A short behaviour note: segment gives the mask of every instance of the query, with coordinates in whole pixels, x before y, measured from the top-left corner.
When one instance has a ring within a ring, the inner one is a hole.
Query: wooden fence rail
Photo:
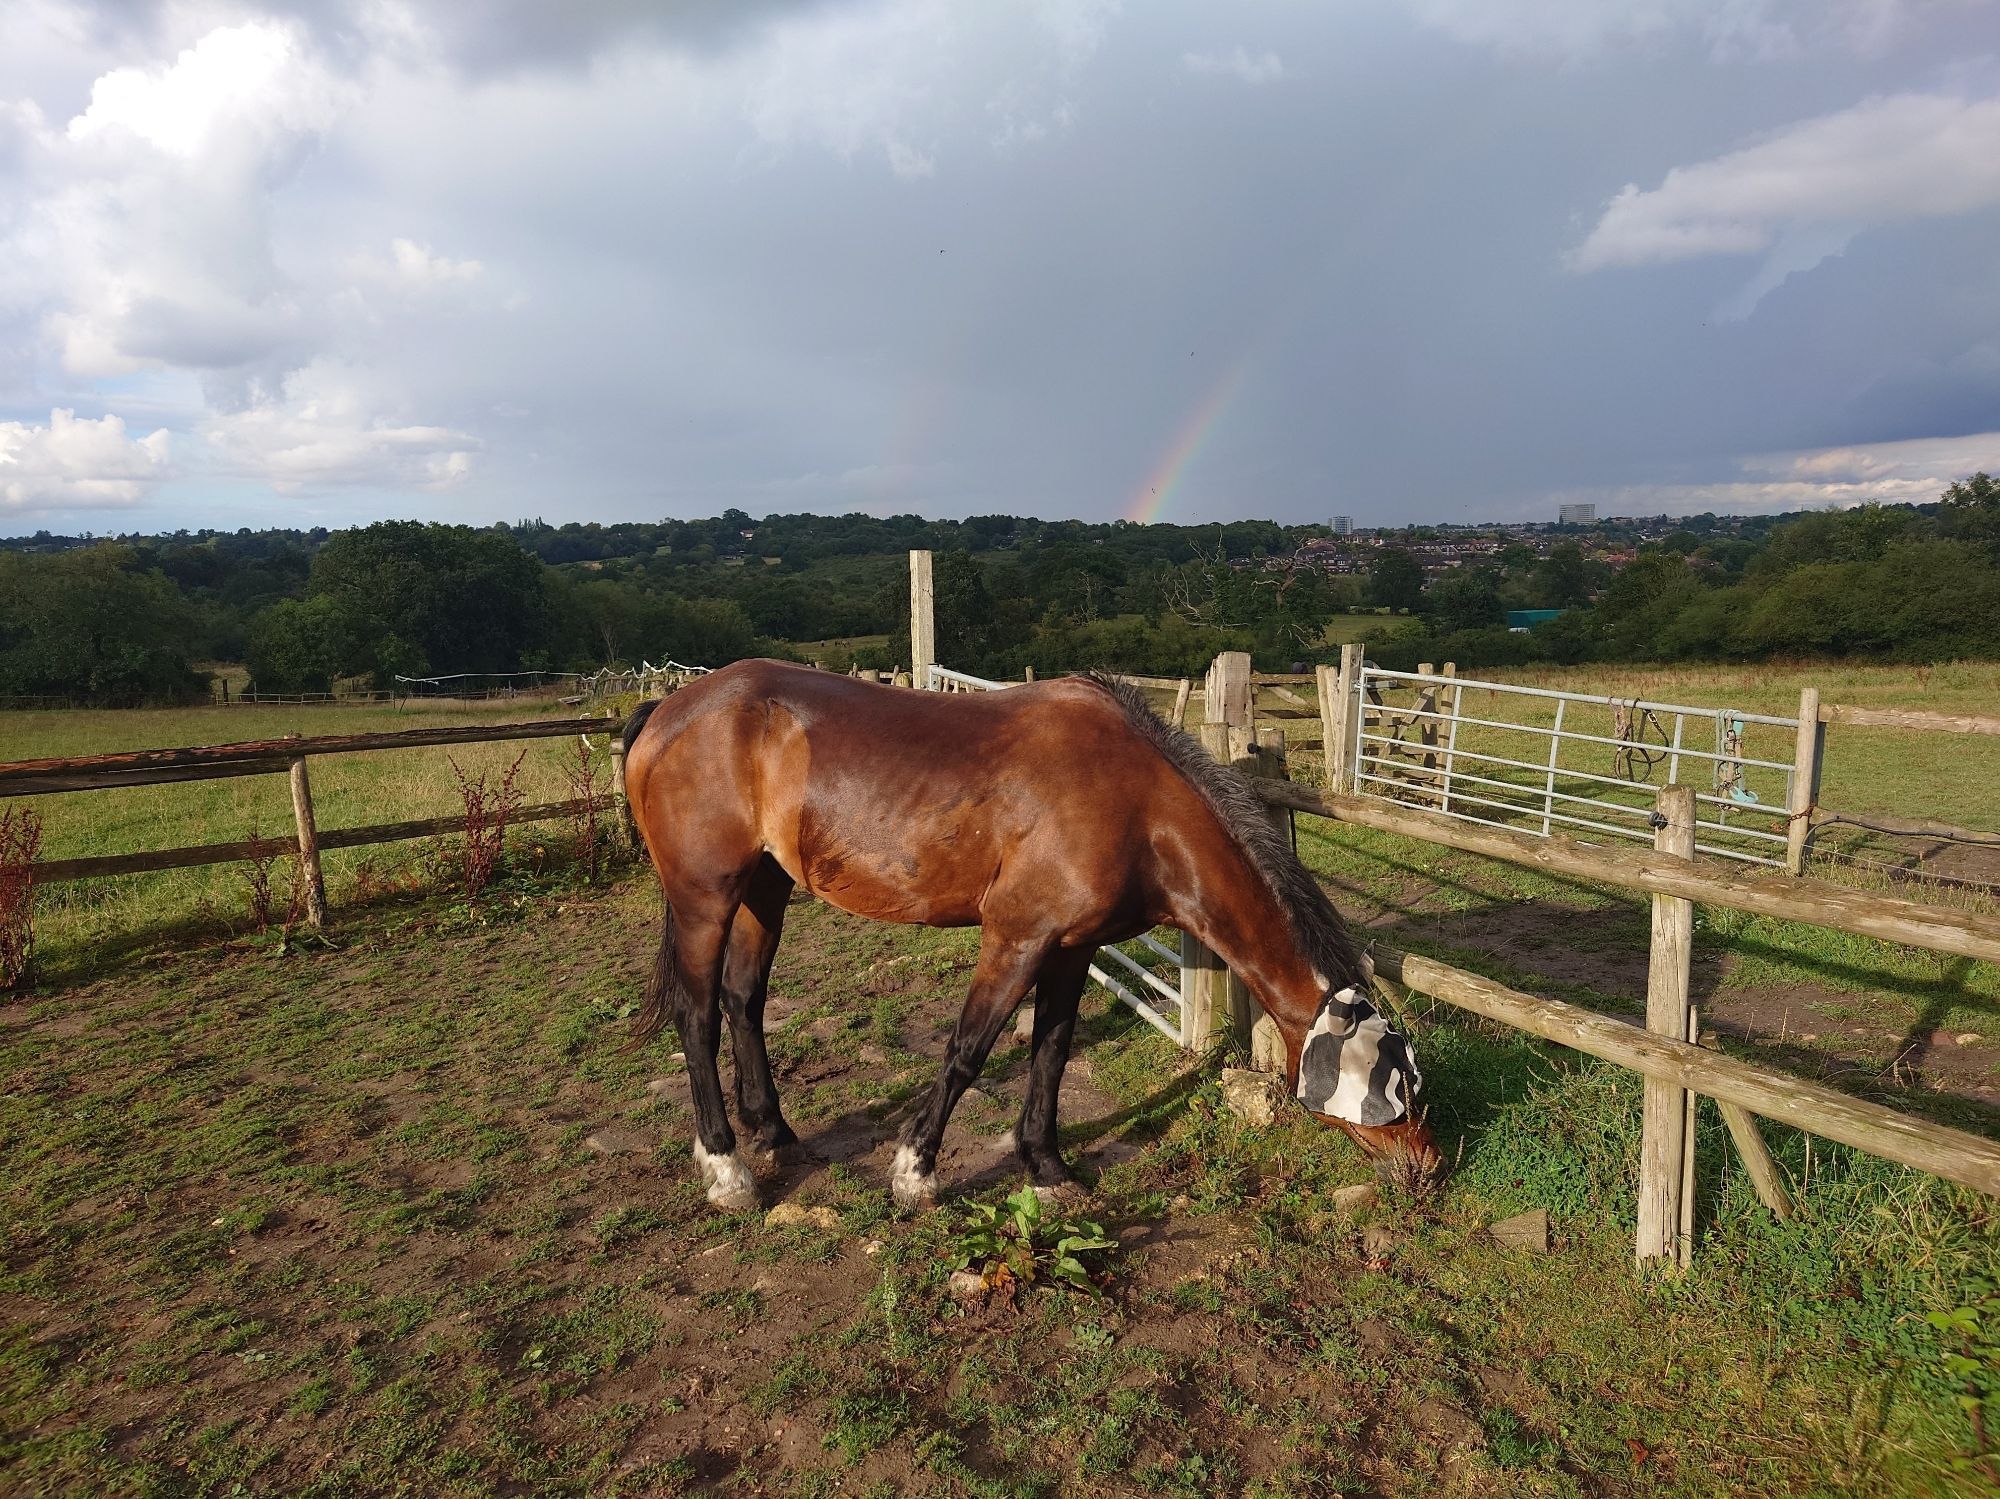
[[[1559,835],[1538,837],[1456,821],[1433,812],[1253,777],[1248,788],[1266,803],[1654,896],[1646,1027],[1517,990],[1434,960],[1378,946],[1370,949],[1381,975],[1421,993],[1639,1072],[1647,1081],[1641,1163],[1638,1257],[1686,1266],[1692,1245],[1693,1108],[1697,1093],[1717,1099],[1762,1201],[1781,1216],[1793,1209],[1749,1114],[1768,1118],[2000,1197],[2000,1144],[1702,1047],[1689,997],[1691,902],[1722,906],[1989,961],[2000,960],[2000,918],[1917,903],[1796,876],[1720,874],[1690,858],[1693,809],[1688,787],[1661,788],[1659,845],[1653,850],[1589,847]]]
[[[298,858],[310,924],[322,927],[327,917],[320,851],[465,832],[468,820],[464,815],[320,831],[315,822],[307,764],[310,756],[598,734],[612,734],[612,788],[606,796],[533,805],[513,811],[510,823],[531,822],[623,807],[622,754],[617,721],[595,717],[241,742],[232,744],[133,751],[0,764],[0,798],[105,789],[260,774],[288,774],[296,829],[292,838],[263,838],[35,863],[30,876],[36,885],[192,867],[293,854]]]
[[[1378,945],[1369,949],[1380,974],[1444,1002],[1638,1072],[1939,1177],[2000,1197],[2000,1143],[1921,1119],[1779,1072],[1751,1064],[1564,1002],[1528,994],[1431,959]]]
[[[2000,963],[2000,917],[1880,895],[1810,877],[1725,874],[1642,849],[1583,845],[1559,834],[1535,837],[1458,821],[1423,810],[1345,794],[1326,793],[1289,782],[1252,781],[1252,792],[1273,804],[1559,874],[1590,879],[1649,894],[1670,896]]]

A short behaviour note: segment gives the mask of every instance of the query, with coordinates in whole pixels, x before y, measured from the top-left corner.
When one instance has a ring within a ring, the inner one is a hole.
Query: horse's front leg
[[[906,1130],[895,1158],[892,1176],[892,1193],[899,1208],[915,1209],[935,1200],[935,1162],[947,1121],[965,1090],[978,1075],[1003,1026],[1023,998],[1054,943],[1045,936],[1002,936],[990,927],[983,933],[981,952],[968,997],[955,1028],[938,1080]]]

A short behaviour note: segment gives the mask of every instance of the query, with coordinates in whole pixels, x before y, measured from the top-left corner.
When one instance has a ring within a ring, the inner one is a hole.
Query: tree
[[[353,643],[348,639],[345,618],[335,601],[324,597],[311,600],[282,600],[259,613],[250,627],[247,660],[253,687],[262,692],[330,692],[343,662],[353,656]]]
[[[2000,563],[2000,482],[1981,470],[1965,480],[1953,482],[1941,496],[1941,521],[1946,536],[1984,548],[1995,563]]]
[[[993,647],[994,604],[978,562],[965,550],[948,551],[937,559],[933,583],[935,643],[939,664],[977,673],[990,665],[988,658]]]
[[[1440,634],[1483,629],[1505,625],[1505,611],[1500,600],[1498,579],[1489,568],[1452,568],[1430,586],[1423,596],[1423,609],[1433,631]]]
[[[416,651],[438,672],[502,672],[520,669],[523,655],[547,644],[553,624],[542,564],[506,535],[459,526],[392,521],[335,534],[313,559],[308,596],[328,599],[341,616],[350,652],[340,665],[341,675],[371,673],[384,685],[397,667],[382,654],[383,643],[393,635],[400,642],[399,661]]]
[[[1424,587],[1424,571],[1412,553],[1399,548],[1385,548],[1376,553],[1369,570],[1369,597],[1372,603],[1395,612],[1413,612],[1421,604]]]
[[[1584,555],[1575,542],[1563,542],[1552,548],[1549,554],[1535,565],[1533,572],[1533,594],[1540,607],[1562,609],[1574,607],[1588,602],[1588,587]]]
[[[195,615],[172,580],[144,566],[131,547],[101,544],[46,557],[0,552],[0,694],[72,696],[103,704],[134,705],[142,702],[182,700],[206,693],[208,679],[193,668],[191,656],[196,627]]]

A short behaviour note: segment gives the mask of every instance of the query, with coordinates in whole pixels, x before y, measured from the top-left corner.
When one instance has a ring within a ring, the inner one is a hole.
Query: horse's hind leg
[[[764,1019],[770,969],[781,937],[786,905],[794,883],[767,855],[752,876],[744,901],[733,919],[723,968],[721,998],[731,1031],[737,1114],[755,1152],[770,1154],[798,1141],[782,1115],[765,1044]]]
[[[1037,976],[1034,1003],[1034,1024],[1029,1082],[1016,1137],[1016,1153],[1036,1186],[1057,1187],[1070,1179],[1059,1150],[1057,1135],[1057,1103],[1062,1075],[1069,1057],[1081,994],[1087,977],[1092,949],[1061,949],[1050,955]]]
[[[892,1171],[892,1192],[897,1205],[907,1209],[927,1205],[935,1196],[935,1162],[948,1118],[964,1092],[978,1074],[1002,1027],[1024,996],[1050,948],[1047,938],[1001,938],[990,929],[985,932],[972,986],[950,1042],[939,1079],[906,1130]]]
[[[736,1143],[723,1098],[717,1063],[720,1025],[718,990],[733,909],[717,905],[690,909],[686,903],[675,906],[673,962],[680,982],[678,1026],[685,1054],[696,1124],[693,1153],[706,1184],[709,1203],[726,1211],[746,1210],[757,1205],[756,1189],[750,1171],[736,1154]]]

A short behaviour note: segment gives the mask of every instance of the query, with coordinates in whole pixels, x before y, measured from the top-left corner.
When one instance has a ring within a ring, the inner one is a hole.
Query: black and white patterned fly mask
[[[1352,987],[1327,994],[1304,1044],[1299,1066],[1297,1097],[1311,1111],[1360,1125],[1377,1126],[1397,1124],[1408,1117],[1423,1083],[1407,1041],[1360,992]]]

